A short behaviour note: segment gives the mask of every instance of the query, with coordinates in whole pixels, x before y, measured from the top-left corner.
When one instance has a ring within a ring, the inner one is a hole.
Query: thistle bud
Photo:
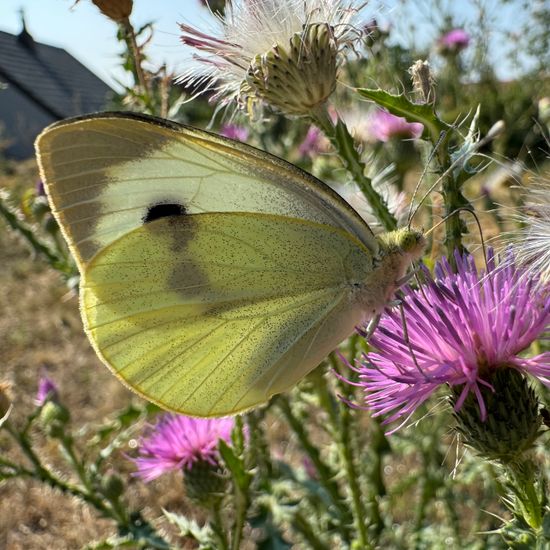
[[[479,386],[486,408],[486,421],[481,420],[478,400],[473,393],[469,394],[460,410],[454,413],[456,429],[463,437],[465,443],[489,460],[498,460],[504,463],[512,462],[525,452],[532,448],[540,432],[542,420],[539,411],[540,406],[534,391],[525,378],[517,369],[502,367],[495,371],[488,381],[493,387]],[[460,394],[460,389],[456,389],[451,400],[456,402]]]
[[[43,196],[39,196],[33,201],[31,208],[32,214],[36,220],[41,221],[44,217],[44,216],[50,212],[50,208],[47,199]]]
[[[249,104],[251,100],[260,99],[285,114],[297,116],[307,115],[317,106],[325,102],[333,92],[336,86],[338,45],[331,27],[327,24],[306,24],[303,31],[292,36],[288,45],[277,44],[267,52],[258,55],[252,60],[246,78],[246,84],[241,87],[239,101],[241,105]]]
[[[112,472],[108,472],[102,478],[100,487],[102,494],[111,499],[116,499],[121,496],[124,490],[124,484],[121,478],[116,474]]]
[[[64,429],[70,418],[70,412],[62,405],[54,401],[47,401],[42,408],[39,417],[41,425],[47,435],[54,438],[58,438],[63,437]]]
[[[116,22],[119,23],[126,21],[131,14],[133,7],[133,0],[92,0],[93,4],[97,6],[103,15],[104,15]]]
[[[46,214],[43,219],[42,222],[43,227],[46,232],[55,237],[59,231],[59,226],[52,214]]]
[[[223,471],[219,465],[203,460],[195,461],[189,468],[183,468],[184,480],[184,484],[186,491],[186,495],[191,499],[207,507],[214,501],[222,497],[225,491],[227,479],[223,474]]]

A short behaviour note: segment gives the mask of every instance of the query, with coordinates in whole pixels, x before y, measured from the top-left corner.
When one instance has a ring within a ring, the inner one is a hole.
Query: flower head
[[[227,3],[224,16],[216,19],[217,26],[212,32],[204,32],[184,24],[180,25],[183,43],[197,50],[196,64],[180,77],[181,81],[191,86],[214,92],[213,100],[218,100],[224,105],[235,101],[252,115],[265,103],[284,113],[299,116],[306,114],[315,106],[324,102],[333,91],[336,84],[337,69],[342,60],[342,52],[361,39],[361,32],[353,23],[359,10],[352,0],[235,0]]]
[[[35,404],[38,406],[42,406],[48,400],[57,401],[59,394],[57,385],[51,379],[46,376],[42,376],[39,381],[37,393],[35,399]]]
[[[378,415],[390,413],[385,423],[409,416],[441,385],[449,385],[458,391],[454,408],[459,411],[469,394],[473,394],[478,403],[481,420],[486,418],[486,410],[481,388],[491,388],[491,377],[498,369],[511,368],[533,376],[550,387],[550,352],[527,358],[520,355],[531,343],[544,333],[550,322],[550,290],[522,276],[522,271],[511,262],[497,267],[491,250],[488,261],[489,270],[486,274],[478,273],[472,257],[456,254],[457,272],[453,271],[445,258],[436,266],[434,279],[425,270],[428,281],[420,291],[405,287],[403,305],[408,335],[407,339],[399,312],[387,311],[369,342],[377,351],[367,354],[360,368],[361,383],[366,391],[366,404]]]
[[[471,37],[463,28],[455,28],[440,36],[437,42],[438,50],[442,53],[456,53],[466,48],[469,44]]]
[[[116,22],[122,22],[127,21],[132,12],[133,6],[133,0],[92,0],[92,3],[98,7],[102,14]]]
[[[380,109],[378,109],[373,112],[368,121],[368,129],[371,139],[376,141],[387,142],[393,139],[418,139],[422,134],[424,127],[422,123],[409,123],[405,118],[399,117]]]
[[[219,459],[218,444],[219,439],[229,442],[234,424],[234,418],[221,418],[207,419],[187,417],[181,415],[165,414],[153,429],[151,434],[140,441],[139,456],[133,460],[139,470],[135,474],[147,482],[157,478],[167,472],[184,468],[188,470],[192,469],[195,463],[207,463],[217,467]]]

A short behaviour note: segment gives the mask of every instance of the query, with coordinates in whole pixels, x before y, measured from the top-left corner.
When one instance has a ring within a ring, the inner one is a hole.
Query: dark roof
[[[55,119],[60,119],[75,115],[97,111],[103,109],[112,91],[110,87],[63,49],[35,42],[25,28],[18,36],[0,31],[0,80],[17,89],[34,102]]]

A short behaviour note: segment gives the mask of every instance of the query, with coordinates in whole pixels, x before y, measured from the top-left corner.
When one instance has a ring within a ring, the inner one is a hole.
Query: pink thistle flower
[[[387,142],[393,139],[417,139],[422,135],[424,128],[423,124],[419,123],[409,123],[405,118],[399,117],[378,108],[370,117],[368,121],[368,132],[371,138],[376,141]]]
[[[469,44],[471,37],[464,29],[459,28],[455,28],[444,34],[438,39],[437,44],[438,48],[441,53],[455,53],[465,49]]]
[[[384,423],[392,422],[403,417],[408,418],[440,385],[463,386],[454,408],[458,412],[469,394],[473,393],[478,403],[481,419],[486,420],[486,409],[480,389],[484,386],[491,389],[491,377],[498,369],[506,367],[534,376],[544,384],[550,387],[550,351],[530,358],[519,355],[547,330],[550,322],[550,288],[539,285],[535,279],[521,276],[525,273],[510,260],[496,267],[493,252],[489,252],[488,273],[478,273],[472,257],[456,254],[457,274],[453,272],[445,258],[435,268],[435,279],[425,270],[428,282],[420,291],[405,286],[403,303],[409,342],[405,338],[400,312],[393,310],[387,311],[369,342],[376,351],[367,354],[359,368],[360,384],[366,392],[365,402],[375,415],[390,414]]]
[[[187,417],[182,415],[165,414],[153,428],[149,436],[141,439],[140,443],[139,456],[131,459],[139,470],[133,474],[148,482],[168,472],[184,468],[190,471],[196,462],[207,462],[217,467],[219,461],[218,444],[219,440],[230,441],[234,422],[233,418],[217,418],[207,419]]]
[[[48,400],[57,401],[59,396],[58,388],[56,384],[51,379],[46,376],[42,376],[39,381],[37,393],[34,401],[37,406],[42,406]]]
[[[248,139],[249,133],[247,128],[233,124],[227,124],[222,126],[220,130],[220,135],[232,139],[239,141],[244,142]]]

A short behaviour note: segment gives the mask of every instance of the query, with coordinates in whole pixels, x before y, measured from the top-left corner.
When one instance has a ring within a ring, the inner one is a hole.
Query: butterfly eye
[[[186,214],[186,210],[184,205],[175,203],[159,203],[161,204],[156,204],[148,208],[147,212],[143,219],[143,224],[148,223],[161,218],[175,216],[181,216]]]
[[[416,248],[423,240],[423,236],[420,232],[416,231],[409,231],[404,232],[401,236],[399,245],[402,250],[407,252],[412,250]]]

